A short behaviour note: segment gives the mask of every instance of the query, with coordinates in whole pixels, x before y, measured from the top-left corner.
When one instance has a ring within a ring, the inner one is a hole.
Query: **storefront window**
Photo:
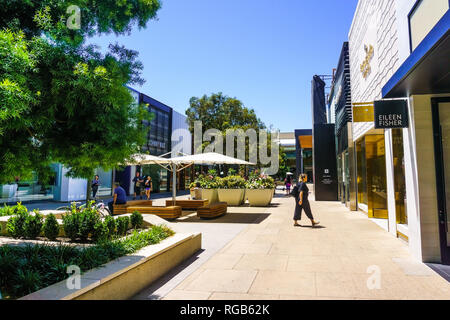
[[[366,158],[365,143],[365,139],[363,138],[356,143],[357,167],[357,198],[358,204],[360,209],[367,211],[368,201],[367,189],[366,168]]]
[[[385,140],[384,135],[368,135],[365,137],[367,168],[367,184],[368,206],[368,211],[369,217],[384,219],[388,219],[387,200],[386,167],[385,152]]]

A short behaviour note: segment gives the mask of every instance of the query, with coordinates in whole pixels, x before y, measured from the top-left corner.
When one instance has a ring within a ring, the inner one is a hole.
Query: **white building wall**
[[[190,155],[192,151],[192,136],[189,130],[189,125],[187,119],[187,117],[179,113],[174,110],[172,117],[172,151],[185,153]]]
[[[405,0],[394,1],[390,0],[360,0],[358,4],[354,19],[349,34],[349,44],[350,64],[352,99],[352,103],[372,102],[381,98],[382,92],[382,88],[391,77],[400,65],[397,26],[397,18],[396,7],[398,2],[401,2]],[[360,67],[366,57],[365,45],[374,47],[374,55],[370,63],[371,71],[365,80],[362,74]],[[374,127],[372,122],[366,123],[353,123],[353,140],[357,140]]]

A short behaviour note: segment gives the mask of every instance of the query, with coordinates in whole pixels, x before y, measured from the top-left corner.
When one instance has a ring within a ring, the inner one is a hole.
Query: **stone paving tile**
[[[242,254],[231,254],[224,253],[220,254],[217,254],[200,267],[202,269],[233,269],[234,266],[240,261],[243,256]]]
[[[273,255],[251,254],[246,254],[248,255],[243,255],[242,259],[235,265],[234,270],[271,270],[282,271],[286,270],[288,259],[288,255]]]
[[[316,292],[315,273],[305,273],[281,271],[260,271],[257,276],[250,289],[249,293],[254,294],[267,294],[290,295],[295,295],[316,296]]]
[[[176,290],[172,290],[169,294],[165,296],[162,300],[206,300],[211,296],[211,292],[194,291]]]
[[[273,295],[249,294],[227,293],[221,292],[214,292],[209,298],[209,300],[256,300],[260,301],[269,300],[278,300],[280,296],[276,295]]]
[[[189,283],[185,288],[185,290],[193,291],[224,292],[247,293],[251,285],[255,278],[257,271],[237,270],[219,270],[205,269],[201,275]]]
[[[175,289],[173,295],[181,297],[186,293],[186,298],[210,294],[209,299],[240,300],[258,299],[256,300],[277,299],[289,300],[366,299],[450,299],[450,284],[425,265],[413,259],[410,254],[406,243],[394,237],[362,213],[351,212],[340,204],[333,202],[311,202],[313,214],[321,223],[322,228],[311,228],[309,220],[304,217],[301,223],[303,227],[294,227],[292,219],[294,204],[291,198],[277,197],[273,200],[280,205],[261,211],[261,208],[232,208],[238,213],[268,214],[260,223],[250,224],[226,246]],[[380,288],[369,289],[368,282],[373,285],[374,273],[379,268]]]

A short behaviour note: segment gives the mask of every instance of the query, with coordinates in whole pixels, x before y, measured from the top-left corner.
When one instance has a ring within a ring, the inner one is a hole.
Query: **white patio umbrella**
[[[176,201],[176,173],[192,165],[212,165],[216,164],[245,165],[257,165],[253,163],[216,153],[202,153],[204,154],[189,155],[171,158],[171,159],[160,157],[143,154],[135,154],[127,165],[135,165],[156,164],[167,170],[172,172],[172,180],[173,184],[172,191],[173,205]]]

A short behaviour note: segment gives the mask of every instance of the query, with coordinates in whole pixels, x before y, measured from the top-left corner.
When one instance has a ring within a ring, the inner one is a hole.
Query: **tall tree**
[[[7,183],[19,175],[25,176],[36,170],[44,179],[48,174],[50,162],[60,162],[70,168],[69,175],[73,177],[91,178],[96,168],[110,169],[124,162],[143,145],[148,128],[142,122],[150,118],[145,106],[136,106],[126,86],[145,82],[140,76],[143,66],[137,59],[137,53],[117,45],[110,45],[108,53],[103,55],[93,46],[86,45],[85,40],[91,36],[105,33],[128,34],[136,23],[142,29],[150,19],[155,18],[160,5],[159,0],[134,0],[130,1],[112,0],[74,0],[69,2],[62,0],[5,0],[0,8],[0,183]],[[77,5],[80,9],[81,24],[76,28],[68,28],[68,21],[78,12],[70,5]]]

